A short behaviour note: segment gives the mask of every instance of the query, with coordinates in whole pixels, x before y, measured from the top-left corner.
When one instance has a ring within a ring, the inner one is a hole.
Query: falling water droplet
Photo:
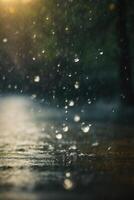
[[[88,133],[90,130],[91,125],[83,125],[82,124],[81,129],[84,133]]]
[[[74,121],[77,122],[81,121],[80,120],[80,116],[79,115],[75,115],[74,117]]]
[[[70,101],[69,102],[69,106],[72,107],[75,105],[74,101],[72,100]]]
[[[63,185],[66,190],[70,190],[73,189],[74,184],[73,184],[72,180],[71,180],[67,178],[66,180],[65,178]]]
[[[35,76],[34,78],[34,82],[40,82],[40,76]]]
[[[70,127],[67,126],[63,127],[63,131],[66,132],[70,131],[69,130],[69,128]]]
[[[56,135],[56,138],[59,140],[61,140],[63,136],[62,137],[62,133],[61,135],[60,133]]]

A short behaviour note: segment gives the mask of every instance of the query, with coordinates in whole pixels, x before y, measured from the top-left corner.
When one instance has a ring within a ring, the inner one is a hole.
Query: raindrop
[[[105,53],[102,51],[98,54],[103,55]]]
[[[77,63],[81,60],[79,58],[75,58],[74,61],[76,63]]]
[[[69,150],[76,150],[77,148],[77,146],[75,145],[73,145],[69,147]]]
[[[38,96],[36,94],[32,94],[31,99],[34,99]]]
[[[65,27],[65,31],[69,31],[69,28],[67,27]]]
[[[40,76],[35,76],[34,78],[34,82],[40,82]]]
[[[72,100],[70,101],[69,102],[69,106],[72,107],[75,105],[74,101]]]
[[[63,107],[65,108],[66,111],[68,108],[68,106]]]
[[[74,84],[75,89],[79,89],[79,82],[75,82],[75,86]]]
[[[7,38],[3,38],[3,43],[7,43],[8,41],[8,39]]]
[[[96,147],[100,145],[99,144],[98,142],[94,142],[92,145],[92,147]]]
[[[69,76],[67,77],[70,77],[71,79],[72,75],[71,73],[67,75]]]
[[[77,122],[81,121],[80,120],[80,116],[79,115],[75,115],[74,117],[74,121]]]
[[[42,54],[46,53],[45,52],[45,50],[42,50]]]
[[[82,124],[81,129],[84,133],[88,133],[90,130],[91,125],[83,125]]]
[[[89,98],[88,100],[88,104],[91,104],[92,102]]]
[[[111,146],[107,148],[109,149],[106,150],[110,151],[112,147]]]
[[[70,172],[66,172],[65,176],[68,178],[72,175],[71,174]]]
[[[72,181],[73,180],[67,179],[66,180],[65,178],[64,183],[63,185],[66,190],[71,190],[72,189],[74,185]]]
[[[67,126],[63,127],[63,131],[66,132],[70,131],[69,130],[69,128],[70,127]]]
[[[57,134],[56,137],[58,140],[61,140],[63,136],[61,135],[63,134]]]

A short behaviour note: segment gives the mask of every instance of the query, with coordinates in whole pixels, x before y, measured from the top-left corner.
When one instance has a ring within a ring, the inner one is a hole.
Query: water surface
[[[133,169],[134,167],[134,140],[130,137],[115,137],[115,132],[119,135],[125,131],[132,134],[133,130],[133,126],[121,125],[110,122],[108,123],[88,120],[86,116],[86,121],[77,122],[72,118],[76,114],[74,109],[69,115],[70,119],[67,120],[63,109],[49,107],[40,105],[38,101],[34,102],[30,97],[14,96],[0,98],[0,184],[0,199],[14,200],[19,199],[25,200],[44,199],[103,199],[107,198],[112,199],[125,199],[133,197],[134,175]],[[83,125],[86,129],[81,128]],[[86,128],[90,125],[89,129]]]

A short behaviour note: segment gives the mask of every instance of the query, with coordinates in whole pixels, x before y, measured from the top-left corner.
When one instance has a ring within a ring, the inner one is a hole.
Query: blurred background
[[[134,169],[134,94],[134,28],[133,24],[134,18],[134,1],[122,0],[8,0],[0,0],[0,200],[56,200],[69,199],[96,200],[100,199],[119,200],[134,199]]]
[[[44,97],[51,102],[57,102],[63,104],[66,99],[73,98],[78,103],[82,102],[87,103],[88,99],[92,101],[102,98],[109,100],[120,98],[126,98],[132,96],[133,72],[133,45],[134,41],[133,17],[133,2],[113,0],[105,0],[101,2],[97,0],[92,1],[70,0],[65,1],[57,0],[22,0],[18,1],[14,0],[0,0],[0,24],[1,28],[0,33],[0,88],[1,94],[11,93],[12,94],[30,94],[40,98]]]

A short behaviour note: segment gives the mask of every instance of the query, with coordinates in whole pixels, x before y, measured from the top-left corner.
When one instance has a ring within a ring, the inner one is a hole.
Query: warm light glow
[[[7,2],[7,3],[11,2],[15,2],[17,0],[2,0],[2,2]]]
[[[5,11],[11,14],[15,14],[19,7],[20,9],[22,5],[29,5],[27,4],[35,2],[35,0],[0,0],[0,3]]]
[[[0,0],[4,3],[9,3],[7,4],[11,3],[9,4],[13,3],[17,3],[20,2],[21,3],[25,3],[23,4],[31,2],[33,0],[18,0],[20,1],[16,0]]]

